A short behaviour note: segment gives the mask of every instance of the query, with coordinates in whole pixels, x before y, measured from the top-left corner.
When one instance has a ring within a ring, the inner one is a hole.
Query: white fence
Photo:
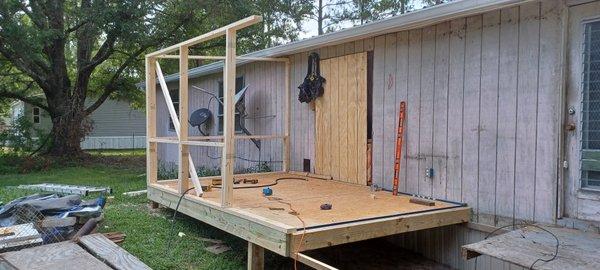
[[[86,137],[84,141],[80,144],[82,149],[123,149],[146,148],[146,136],[108,136],[106,137]]]

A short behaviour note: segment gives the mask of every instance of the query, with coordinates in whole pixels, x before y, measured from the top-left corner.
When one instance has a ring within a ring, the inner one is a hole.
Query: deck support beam
[[[251,242],[248,242],[248,250],[247,269],[250,270],[263,270],[264,268],[264,248]]]

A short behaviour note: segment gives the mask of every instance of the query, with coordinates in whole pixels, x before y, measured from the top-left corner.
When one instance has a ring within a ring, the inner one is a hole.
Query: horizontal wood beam
[[[214,39],[219,37],[224,36],[227,30],[236,30],[244,28],[260,22],[262,21],[262,17],[257,15],[253,15],[225,26],[204,34],[173,45],[151,53],[147,54],[146,57],[155,57],[173,52],[179,50],[180,47],[185,46],[189,47],[208,40]]]
[[[230,208],[222,208],[219,204],[211,202],[195,196],[186,195],[180,204],[178,211],[193,218],[225,231],[245,240],[259,245],[280,255],[287,256],[286,244],[288,236],[287,231],[293,229],[289,228],[276,227],[271,223],[259,220],[261,217],[253,217],[246,212],[240,209]],[[168,190],[163,188],[156,184],[152,184],[148,186],[148,196],[149,200],[156,202],[169,208],[174,209],[179,201],[179,195],[173,190]]]
[[[297,260],[302,263],[317,270],[337,270],[337,268],[336,268],[313,258],[301,253],[297,253],[296,256]]]
[[[280,139],[284,139],[286,135],[238,135],[233,138],[241,140],[258,139],[265,140],[274,139],[272,140]],[[200,141],[219,140],[223,140],[223,136],[189,136],[187,141]],[[156,137],[152,139],[163,140],[177,140],[177,137]],[[171,142],[166,142],[169,143]]]
[[[200,141],[179,141],[178,139],[164,138],[151,138],[147,139],[151,142],[162,143],[176,144],[189,145],[199,146],[216,147],[223,147],[223,143],[221,142]]]
[[[261,57],[250,57],[238,56],[237,55],[236,60],[257,61],[261,61],[282,62],[289,62],[289,58],[283,58]],[[206,60],[225,60],[225,56],[209,56],[193,55],[189,55],[188,57],[189,59]],[[179,55],[159,55],[161,56],[157,56],[157,58],[170,59],[179,59]]]
[[[341,225],[328,226],[320,228],[304,230],[293,233],[290,242],[292,246],[290,250],[294,252],[299,252],[364,240],[392,235],[403,233],[468,222],[470,217],[470,208],[466,207],[459,207],[457,208],[445,209],[432,212],[418,213],[386,218],[355,222]]]

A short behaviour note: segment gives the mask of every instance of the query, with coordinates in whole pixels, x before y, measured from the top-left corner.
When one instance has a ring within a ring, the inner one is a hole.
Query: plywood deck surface
[[[556,249],[556,239],[547,232],[532,226],[519,229],[475,243],[463,246],[463,257],[468,258],[473,258],[482,254],[491,256],[529,269],[535,261],[541,258],[546,260],[551,259]],[[537,261],[532,269],[546,269],[550,270],[567,269],[600,269],[600,235],[595,233],[588,233],[577,230],[564,228],[543,227],[556,235],[560,243],[556,259],[549,262]]]
[[[268,197],[262,196],[262,188],[234,189],[232,207],[243,210],[261,217],[300,229],[304,227],[308,228],[367,219],[456,207],[458,204],[436,201],[435,206],[427,206],[408,202],[411,196],[393,196],[391,192],[383,191],[372,192],[369,187],[341,182],[282,173],[254,175],[235,178],[258,179],[258,185],[273,183],[280,178],[297,178],[295,179],[281,179],[277,185],[271,186],[274,195]],[[211,191],[205,192],[202,198],[186,194],[186,198],[200,201],[205,200],[214,203],[220,203],[220,189],[214,187]],[[171,181],[159,183],[162,187],[176,193],[176,182]],[[325,203],[333,204],[332,210],[321,210],[320,206]],[[290,214],[291,210],[289,203],[299,216]],[[234,186],[253,186],[250,184],[240,184]],[[269,208],[284,208],[284,210],[273,210]],[[305,221],[304,226],[298,217]]]

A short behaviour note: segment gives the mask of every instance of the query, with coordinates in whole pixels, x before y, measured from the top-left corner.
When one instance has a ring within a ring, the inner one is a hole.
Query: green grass
[[[163,209],[153,210],[148,208],[148,199],[144,196],[130,197],[122,195],[123,192],[145,189],[145,167],[137,165],[139,161],[129,164],[122,164],[118,158],[124,155],[128,155],[127,160],[131,160],[132,152],[110,150],[91,153],[93,157],[102,156],[98,161],[87,162],[82,165],[59,166],[48,168],[43,171],[34,172],[23,174],[8,174],[0,175],[0,201],[6,203],[10,200],[36,192],[13,188],[18,185],[39,183],[43,182],[99,186],[111,186],[114,198],[109,198],[104,211],[105,215],[104,220],[99,226],[101,232],[120,231],[127,235],[126,239],[121,246],[130,252],[154,269],[244,269],[246,262],[246,243],[240,239],[188,217],[178,214],[174,235],[171,231],[171,219],[173,211]],[[203,249],[204,244],[198,237],[219,239],[225,241],[233,250],[217,255],[211,254]],[[270,254],[267,258],[273,264],[287,264],[282,258]],[[133,152],[133,158],[143,159],[143,152]],[[116,156],[117,160],[107,162],[107,156],[111,158]],[[182,237],[176,236],[180,231],[186,235]],[[170,248],[168,248],[168,240],[172,240]]]

